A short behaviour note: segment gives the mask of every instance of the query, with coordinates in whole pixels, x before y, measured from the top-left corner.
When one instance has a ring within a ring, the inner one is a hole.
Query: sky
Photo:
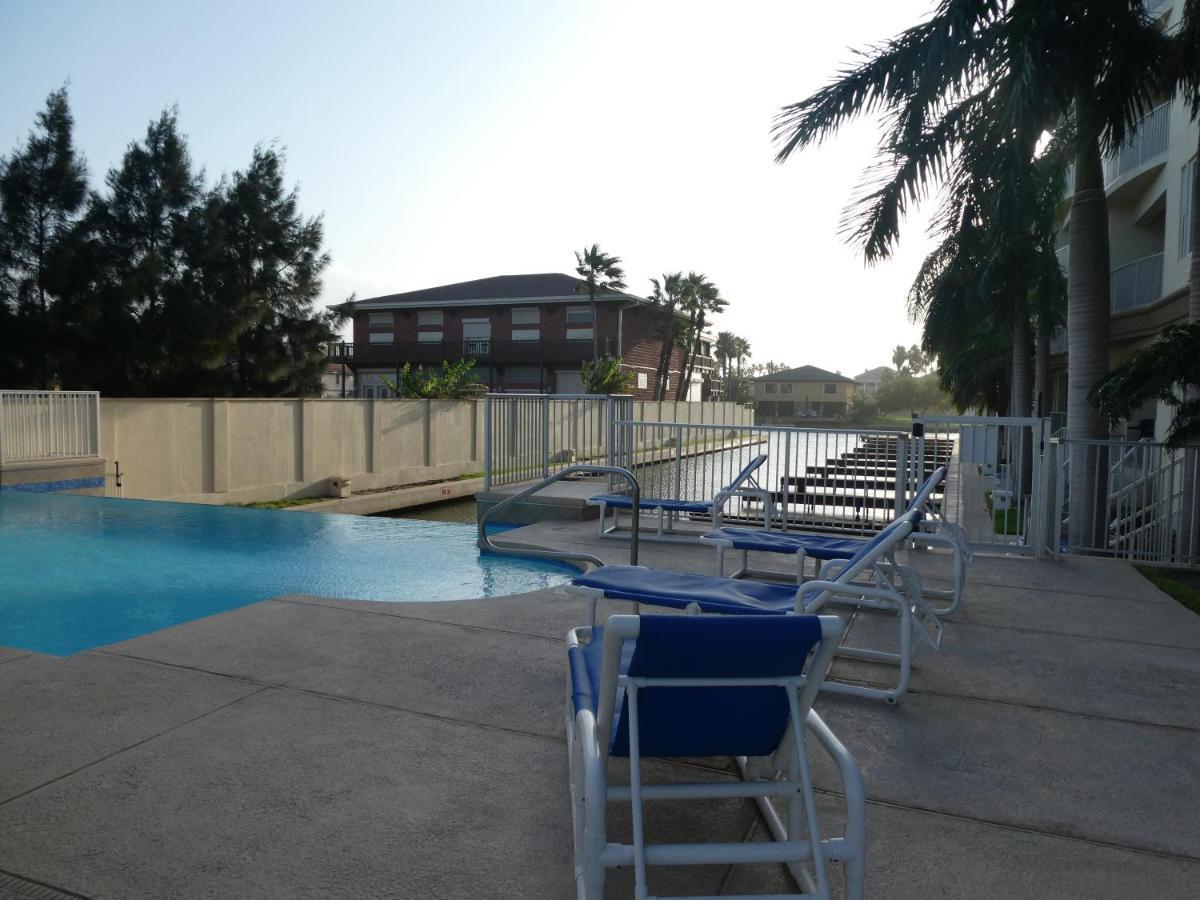
[[[573,251],[594,243],[622,258],[631,293],[649,294],[649,277],[676,270],[704,272],[731,304],[714,325],[749,339],[754,361],[815,365],[850,375],[890,361],[892,347],[918,342],[920,328],[909,321],[903,299],[930,244],[921,218],[908,223],[895,258],[870,268],[840,234],[842,213],[873,156],[879,125],[865,118],[781,166],[775,163],[769,125],[779,108],[820,88],[862,50],[923,19],[933,0],[862,0],[846,5],[813,2],[673,2],[669,0],[384,0],[217,2],[0,0],[0,154],[23,142],[48,92],[68,83],[77,136],[95,185],[163,108],[176,106],[192,152],[211,180],[245,166],[256,143],[275,142],[287,151],[287,179],[299,186],[302,210],[323,215],[329,266],[323,304],[502,274],[574,271]]]

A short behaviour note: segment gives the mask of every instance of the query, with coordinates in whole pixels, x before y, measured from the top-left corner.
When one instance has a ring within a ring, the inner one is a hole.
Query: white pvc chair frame
[[[940,618],[925,603],[921,581],[915,570],[889,562],[897,546],[912,536],[911,525],[909,530],[900,528],[874,548],[870,555],[856,563],[851,571],[844,569],[849,560],[830,560],[823,564],[819,580],[809,580],[797,585],[793,613],[815,614],[832,605],[895,614],[899,621],[899,652],[894,652],[838,645],[836,656],[899,667],[894,686],[882,688],[825,680],[823,690],[884,701],[894,706],[906,691],[911,678],[912,662],[921,645],[940,650],[943,628]],[[572,588],[589,596],[589,620],[595,625],[596,602],[604,593],[599,588]],[[704,614],[700,604],[692,604],[685,609],[690,614]],[[807,603],[804,597],[815,590],[821,592]],[[916,513],[908,513],[902,516],[911,522]],[[653,605],[652,598],[637,602]]]
[[[653,900],[647,889],[646,869],[650,865],[785,864],[804,893],[775,895],[780,898],[829,898],[827,861],[842,862],[847,900],[862,900],[865,871],[865,793],[862,776],[853,758],[812,708],[844,626],[837,617],[821,616],[822,638],[803,676],[749,679],[685,679],[633,678],[619,675],[622,642],[638,637],[640,618],[618,614],[607,619],[597,714],[586,708],[576,712],[568,689],[566,722],[575,855],[575,872],[578,900],[601,900],[608,868],[634,866],[636,900]],[[787,689],[791,713],[788,732],[771,758],[737,761],[744,779],[734,782],[643,784],[639,751],[637,693],[643,687],[780,687]],[[652,799],[754,798],[774,840],[763,843],[646,844],[642,804]],[[805,737],[807,728],[840,769],[845,801],[845,836],[821,839]],[[607,780],[611,727],[617,694],[624,689],[630,725],[629,785],[609,785]],[[633,826],[633,844],[609,843],[606,830],[606,803],[616,801],[630,801]],[[592,628],[585,626],[568,632],[568,645],[575,648],[591,639]],[[769,801],[773,796],[787,799],[786,823]],[[799,838],[807,824],[807,840]]]
[[[753,498],[762,503],[767,528],[774,517],[773,499],[770,491],[758,483],[754,475],[756,467],[716,494],[710,506],[710,513],[715,523],[719,523],[725,506],[730,499],[737,497]],[[630,515],[644,515],[652,510],[655,516],[655,529],[649,532],[643,527],[639,532],[639,539],[644,540],[692,544],[702,535],[676,531],[674,524],[682,514],[678,511],[669,510],[661,506],[653,507],[651,498],[644,498],[642,504],[645,510],[631,509]],[[598,536],[602,538],[629,538],[630,530],[620,525],[619,514],[622,508],[615,506],[610,507],[603,499],[593,502],[590,498],[587,505],[600,506]],[[610,508],[612,512],[611,524],[609,524],[608,513]]]
[[[937,617],[947,616],[957,610],[962,602],[968,566],[973,557],[963,528],[948,521],[928,502],[937,484],[930,485],[916,497],[915,508],[923,510],[921,525],[910,536],[910,540],[916,547],[943,546],[951,550],[953,557],[953,588],[948,590],[924,588],[922,595],[927,610]],[[714,521],[714,533],[702,535],[701,540],[712,543],[716,550],[716,573],[725,576],[725,558],[727,551],[735,549],[732,541],[715,533],[720,527],[719,517]],[[728,576],[734,578],[757,577],[777,580],[779,573],[752,569],[749,564],[749,550],[741,549],[741,567]],[[796,584],[804,584],[811,578],[806,572],[807,553],[801,545],[795,551]],[[887,561],[896,573],[905,569],[916,576],[911,567],[905,567],[895,562],[893,549]],[[930,599],[945,601],[945,605],[934,607],[927,605]],[[893,587],[903,590],[903,580],[899,584],[894,577],[889,580]],[[824,568],[820,566],[817,577],[825,577]],[[843,562],[838,559],[826,562]]]

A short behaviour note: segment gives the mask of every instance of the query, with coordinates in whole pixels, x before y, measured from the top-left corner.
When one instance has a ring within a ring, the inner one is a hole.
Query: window
[[[1197,158],[1194,158],[1182,168],[1181,187],[1180,239],[1179,254],[1180,258],[1190,255],[1192,235],[1192,230],[1195,226],[1192,197],[1197,175]]]
[[[765,394],[774,394],[778,393],[778,389],[779,385],[774,382],[765,382]]]
[[[371,332],[369,335],[369,342],[372,344],[389,344],[393,343],[393,332]]]
[[[640,389],[648,389],[648,374],[644,372],[637,372],[637,387]]]
[[[833,383],[825,383],[823,386],[823,393],[826,395],[835,395],[837,391],[837,385]]]
[[[537,366],[507,366],[504,372],[504,380],[509,383],[516,384],[516,383],[538,385],[541,381],[541,369]]]
[[[512,331],[512,339],[514,342],[525,341],[536,341],[540,339],[540,328],[524,329],[516,329],[515,327]]]
[[[418,343],[439,343],[443,341],[443,331],[423,331],[418,333]]]
[[[593,330],[590,326],[586,328],[568,328],[566,331],[566,340],[591,340],[593,336]]]
[[[418,311],[418,327],[441,327],[443,324],[443,312],[439,310],[434,311]]]
[[[566,321],[568,324],[591,325],[593,321],[592,315],[590,307],[584,306],[566,307]]]
[[[514,326],[521,325],[536,325],[540,324],[540,310],[535,307],[533,308],[514,308],[512,311],[512,323]]]
[[[389,311],[387,312],[375,312],[369,313],[369,326],[373,328],[376,327],[390,327],[394,325],[394,313]]]
[[[792,394],[793,385],[790,383],[782,383],[780,386],[780,394]]]

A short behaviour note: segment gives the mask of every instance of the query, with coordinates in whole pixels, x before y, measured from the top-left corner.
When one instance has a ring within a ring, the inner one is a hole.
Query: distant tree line
[[[86,163],[73,144],[73,120],[65,88],[50,94],[26,142],[0,161],[0,387],[90,389],[117,396],[295,396],[318,392],[325,363],[323,345],[334,339],[346,309],[316,310],[329,255],[323,251],[322,218],[302,216],[296,190],[285,187],[283,153],[272,146],[255,146],[247,167],[206,186],[204,172],[195,168],[173,110],[164,111],[106,175],[102,189],[90,187]]]

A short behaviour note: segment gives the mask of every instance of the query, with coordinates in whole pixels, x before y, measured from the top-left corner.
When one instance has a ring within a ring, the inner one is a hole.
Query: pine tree
[[[73,146],[73,122],[65,87],[50,94],[24,146],[0,163],[0,303],[5,308],[3,336],[0,340],[0,358],[7,360],[6,382],[46,388],[56,380],[62,349],[54,338],[51,312],[56,296],[52,264],[66,235],[73,230],[82,212],[87,192],[87,167]]]

